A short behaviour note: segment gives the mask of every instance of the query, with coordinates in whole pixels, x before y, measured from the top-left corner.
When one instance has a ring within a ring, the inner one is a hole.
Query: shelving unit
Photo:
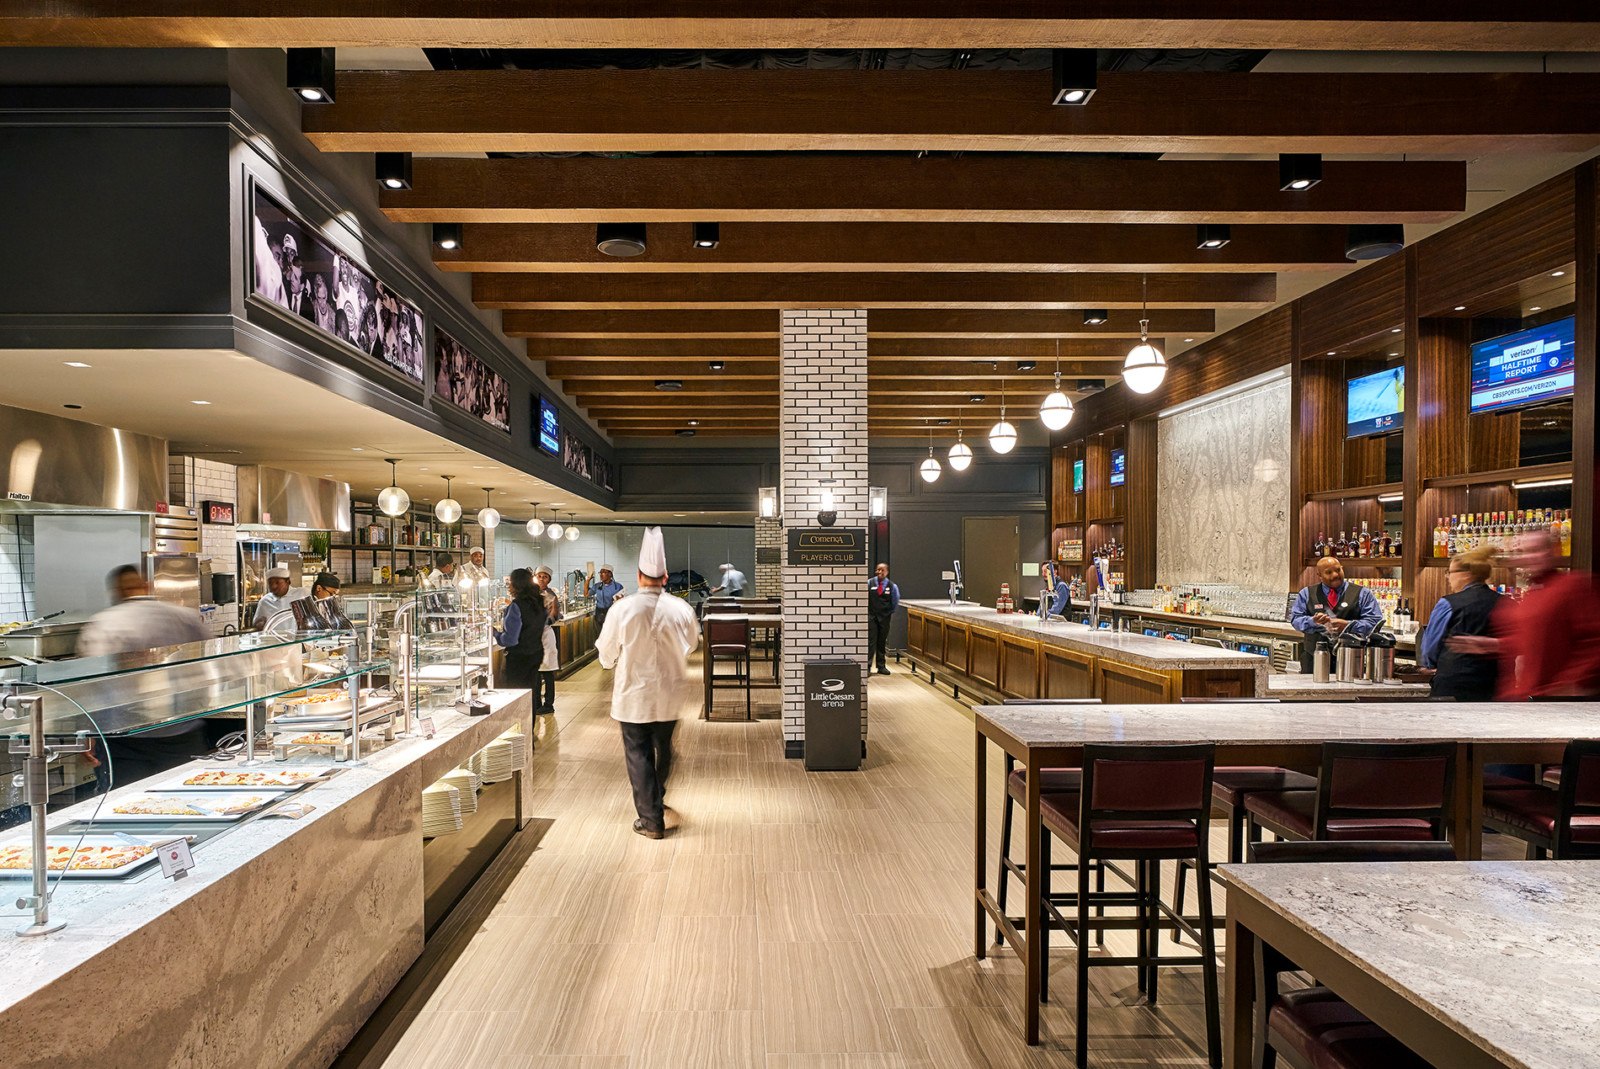
[[[329,567],[348,581],[354,580],[358,573],[357,562],[363,560],[371,564],[371,573],[376,576],[385,565],[390,568],[392,582],[404,570],[413,569],[422,574],[432,568],[432,554],[447,552],[463,555],[471,545],[471,534],[464,514],[462,522],[450,525],[440,524],[429,506],[416,506],[400,517],[388,517],[372,502],[353,502],[351,509],[351,532],[369,530],[373,525],[384,531],[389,541],[378,543],[353,541],[329,543]],[[395,540],[410,525],[431,538],[438,536],[446,545],[400,543]]]

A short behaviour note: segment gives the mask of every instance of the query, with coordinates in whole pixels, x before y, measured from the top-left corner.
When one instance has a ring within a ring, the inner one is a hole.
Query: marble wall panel
[[[1280,590],[1285,586],[1290,548],[1290,382],[1286,377],[1159,420],[1158,431],[1157,581],[1165,584],[1230,583],[1249,589]]]

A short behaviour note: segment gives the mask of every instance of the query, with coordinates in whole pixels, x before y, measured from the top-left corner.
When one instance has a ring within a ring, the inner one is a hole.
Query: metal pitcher
[[[1366,682],[1366,663],[1364,655],[1366,651],[1358,647],[1350,646],[1342,646],[1337,649],[1337,677],[1340,682],[1351,683]]]
[[[1366,668],[1367,678],[1373,683],[1388,683],[1394,680],[1395,651],[1393,647],[1369,647],[1366,652]]]
[[[1332,677],[1332,651],[1326,647],[1320,646],[1313,651],[1313,678],[1315,683],[1329,683]]]

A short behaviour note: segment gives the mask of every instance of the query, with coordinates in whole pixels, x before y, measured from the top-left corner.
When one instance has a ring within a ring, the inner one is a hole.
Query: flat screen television
[[[1117,448],[1111,450],[1110,459],[1110,473],[1109,484],[1114,487],[1124,485],[1126,476],[1126,458],[1124,449]]]
[[[1389,433],[1401,428],[1404,405],[1404,367],[1394,367],[1378,372],[1351,378],[1347,384],[1347,439]]]
[[[1084,462],[1081,458],[1073,462],[1073,493],[1079,493],[1083,492],[1084,486]]]
[[[540,449],[552,455],[558,455],[561,450],[561,439],[558,410],[553,402],[546,398],[539,396],[537,407],[537,444]]]
[[[1474,413],[1510,410],[1573,395],[1575,366],[1575,318],[1567,317],[1548,324],[1475,343],[1471,349],[1471,390],[1470,411]]]

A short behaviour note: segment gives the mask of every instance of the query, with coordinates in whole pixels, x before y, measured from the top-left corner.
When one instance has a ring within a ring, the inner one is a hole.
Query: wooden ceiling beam
[[[1496,72],[1470,73],[1141,71],[1099,73],[1096,95],[1087,107],[1052,107],[1052,72],[1048,70],[907,70],[903,71],[712,69],[391,71],[340,71],[334,104],[303,110],[302,126],[322,151],[448,153],[515,152],[872,151],[1148,153],[1479,153],[1509,150],[1567,152],[1588,150],[1600,133],[1600,75],[1589,73]]]
[[[1197,249],[1196,227],[1181,224],[893,223],[784,223],[732,224],[722,227],[717,248],[695,248],[691,237],[692,223],[661,223],[650,227],[647,253],[630,259],[608,256],[595,249],[595,226],[586,223],[468,225],[458,250],[433,249],[436,264],[449,272],[530,272],[662,273],[692,270],[707,273],[847,271],[1161,271],[1177,266],[1186,271],[1348,270],[1355,265],[1345,255],[1346,227],[1335,225],[1233,226],[1229,243],[1220,249]]]
[[[694,338],[726,340],[779,337],[780,316],[774,309],[655,309],[651,310],[568,310],[506,311],[502,317],[502,332],[512,337],[599,340]],[[1085,325],[1079,313],[1044,310],[874,309],[868,316],[869,337],[990,337],[1137,338],[1139,331],[1137,310],[1113,310],[1105,324]],[[1215,332],[1215,312],[1209,308],[1151,311],[1150,331],[1162,335],[1206,335]]]
[[[718,221],[725,225],[749,222],[960,222],[1193,224],[1198,222],[1259,223],[1446,222],[1466,207],[1466,164],[1459,161],[1325,161],[1321,183],[1299,194],[1281,192],[1276,160],[1162,160],[1041,156],[869,157],[850,159],[810,153],[793,155],[630,158],[415,159],[411,190],[381,191],[381,206],[389,218],[402,222],[520,223],[669,222]]]
[[[1398,4],[1383,0],[1349,0],[1331,14],[1292,0],[1201,0],[1184,4],[1130,3],[1125,0],[1079,0],[1068,9],[1047,0],[989,0],[978,9],[968,0],[752,0],[732,12],[723,0],[469,0],[442,7],[436,0],[375,0],[359,3],[318,0],[143,0],[132,10],[126,0],[16,0],[2,8],[0,38],[13,45],[103,47],[410,47],[589,49],[1033,48],[1056,47],[1569,52],[1600,49],[1600,29],[1586,0],[1551,0],[1514,9],[1494,0],[1435,0]]]
[[[692,405],[703,399],[734,401],[744,398],[775,403],[781,389],[776,379],[682,380],[683,389],[667,391],[656,390],[652,380],[618,380],[575,378],[562,380],[565,392],[586,408],[589,401],[626,398],[631,406],[636,398],[645,404],[662,397],[677,399],[685,405]],[[938,395],[960,400],[978,393],[999,401],[1001,383],[997,380],[972,381],[962,378],[947,379],[919,376],[873,378],[869,383],[869,400],[907,395]],[[1052,389],[1050,376],[1034,372],[1026,378],[1014,377],[1006,380],[1005,397],[1013,401],[1033,397],[1036,403]],[[1119,374],[1114,367],[1091,377],[1108,378]]]
[[[753,361],[778,361],[781,349],[777,339],[734,340],[679,338],[653,339],[534,339],[526,341],[528,358],[546,361],[618,360],[637,363],[636,373],[644,373],[656,362],[675,363],[721,361],[737,363]],[[878,337],[868,333],[869,362],[892,357],[912,357],[925,360],[1022,359],[1053,359],[1058,356],[1065,360],[1122,359],[1129,347],[1124,338],[1061,339],[1043,338],[997,339]],[[1159,334],[1152,333],[1160,345],[1165,345]]]
[[[724,370],[714,371],[705,362],[653,363],[644,366],[625,360],[551,360],[544,365],[547,376],[560,380],[608,380],[652,383],[656,380],[715,381],[778,380],[781,373],[778,361],[729,362]],[[1015,380],[1020,376],[1048,375],[1056,369],[1053,361],[1039,361],[1036,370],[1019,372],[1014,361],[1001,361],[998,368],[987,362],[977,362],[967,359],[934,360],[885,358],[869,360],[869,379],[918,376],[956,381]],[[1117,374],[1126,353],[1089,360],[1064,360],[1060,366],[1063,376],[1092,377]]]
[[[1071,274],[978,272],[974,273],[828,273],[812,274],[701,275],[697,273],[611,276],[563,274],[474,274],[472,299],[481,307],[502,309],[647,308],[693,305],[702,308],[976,308],[1021,309],[1139,308],[1143,297],[1140,275],[1119,273]],[[1150,274],[1147,299],[1151,308],[1267,308],[1276,301],[1276,275],[1238,273],[1234,274]]]

